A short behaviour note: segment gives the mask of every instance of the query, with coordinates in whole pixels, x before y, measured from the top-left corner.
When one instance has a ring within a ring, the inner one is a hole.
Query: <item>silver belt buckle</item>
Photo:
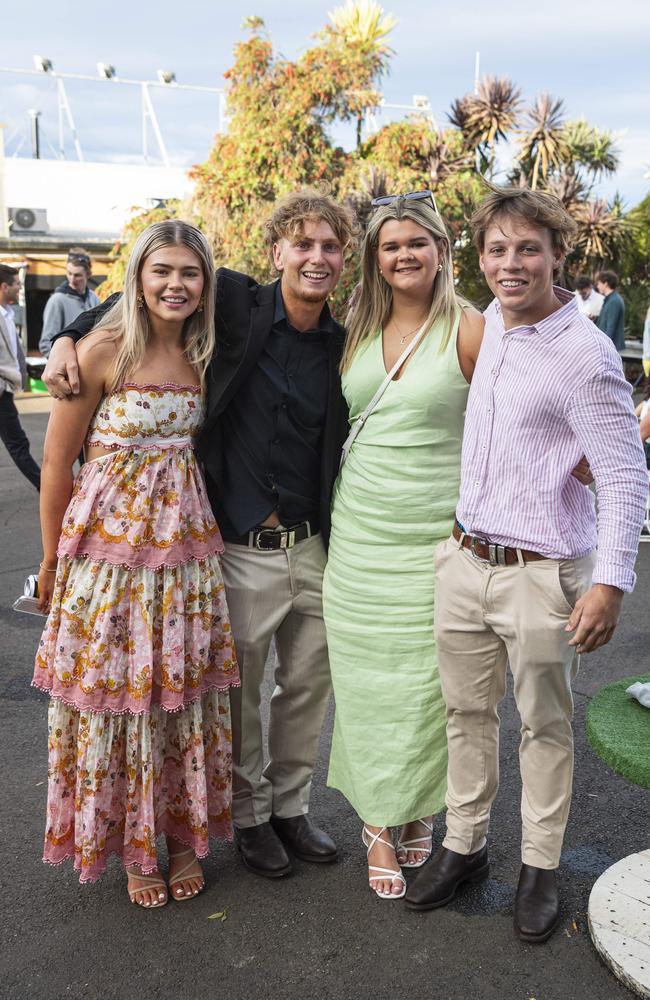
[[[296,543],[296,529],[283,529],[282,531],[272,528],[266,528],[260,529],[256,532],[249,532],[249,538],[256,535],[253,545],[256,549],[264,551],[271,551],[271,549],[261,544],[261,540],[269,535],[279,538],[280,542],[278,548],[283,549],[293,548]],[[307,532],[307,537],[311,537],[312,534],[309,522],[302,522],[298,527],[306,524]]]
[[[257,550],[266,551],[271,551],[271,549],[261,544],[262,539],[266,537],[271,534],[274,534],[273,529],[260,529],[256,534],[254,545]]]
[[[488,543],[489,561],[491,566],[501,565],[503,566],[507,565],[505,550],[505,546],[491,543]]]
[[[489,543],[487,539],[484,539],[478,536],[472,535],[470,545],[470,550],[474,558],[480,561],[487,561],[476,552],[476,545],[481,544],[489,547]]]

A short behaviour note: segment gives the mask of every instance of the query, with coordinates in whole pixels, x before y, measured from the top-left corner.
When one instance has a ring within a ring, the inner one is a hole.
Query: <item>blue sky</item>
[[[643,178],[650,169],[650,4],[632,0],[620,0],[616,4],[578,0],[563,5],[561,18],[542,11],[541,5],[503,0],[499,4],[476,0],[446,5],[418,0],[399,0],[383,5],[399,22],[390,39],[395,53],[383,90],[388,103],[409,103],[413,94],[428,94],[438,121],[443,124],[450,101],[473,87],[475,51],[481,51],[481,72],[512,77],[528,100],[543,90],[564,98],[569,118],[586,117],[591,123],[617,132],[622,167],[614,180],[600,185],[599,193],[610,197],[618,188],[630,207],[650,192],[650,181]],[[232,61],[233,45],[245,35],[240,25],[246,13],[262,16],[278,51],[294,58],[323,24],[336,2],[248,0],[246,5],[198,0],[93,4],[28,0],[15,8],[0,43],[0,66],[31,69],[34,52],[50,58],[58,71],[94,74],[97,61],[114,63],[120,77],[153,79],[158,68],[174,69],[179,82],[218,86]],[[66,85],[82,145],[89,159],[134,159],[141,151],[138,91],[106,84],[71,81]],[[173,163],[187,165],[205,158],[219,119],[214,96],[155,90],[152,94]],[[0,74],[0,120],[6,124],[9,155],[26,133],[27,109],[39,107],[45,135],[44,155],[51,155],[47,140],[56,146],[57,126],[56,96],[52,80]],[[349,129],[335,130],[336,140],[349,147],[353,139]],[[29,144],[25,139],[20,155],[29,155]]]

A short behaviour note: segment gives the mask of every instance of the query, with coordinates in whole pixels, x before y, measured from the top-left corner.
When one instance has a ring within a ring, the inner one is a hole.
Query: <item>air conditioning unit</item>
[[[9,207],[8,211],[9,219],[10,235],[15,236],[27,234],[30,235],[44,234],[48,232],[47,214],[47,210],[43,208],[17,207]]]

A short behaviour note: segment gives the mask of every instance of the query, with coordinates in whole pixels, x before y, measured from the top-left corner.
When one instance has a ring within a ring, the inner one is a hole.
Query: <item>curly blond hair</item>
[[[273,246],[283,239],[293,240],[303,231],[305,223],[309,221],[327,222],[341,244],[344,253],[355,246],[358,233],[358,227],[353,213],[346,207],[337,203],[329,194],[312,188],[305,188],[287,195],[276,203],[273,213],[265,224],[264,228],[268,251],[272,259]]]

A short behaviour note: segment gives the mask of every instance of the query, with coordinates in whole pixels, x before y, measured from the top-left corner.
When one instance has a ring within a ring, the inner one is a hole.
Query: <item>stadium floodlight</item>
[[[116,72],[115,67],[111,64],[101,62],[97,62],[97,69],[99,76],[105,79],[112,79],[116,77]]]
[[[176,73],[170,70],[158,69],[157,72],[158,81],[163,84],[168,84],[170,85],[176,83]]]
[[[33,62],[36,69],[41,72],[46,73],[53,71],[53,64],[51,60],[43,57],[39,55],[33,55]]]
[[[421,110],[428,111],[431,107],[429,97],[425,95],[413,95],[413,105],[416,109]]]

